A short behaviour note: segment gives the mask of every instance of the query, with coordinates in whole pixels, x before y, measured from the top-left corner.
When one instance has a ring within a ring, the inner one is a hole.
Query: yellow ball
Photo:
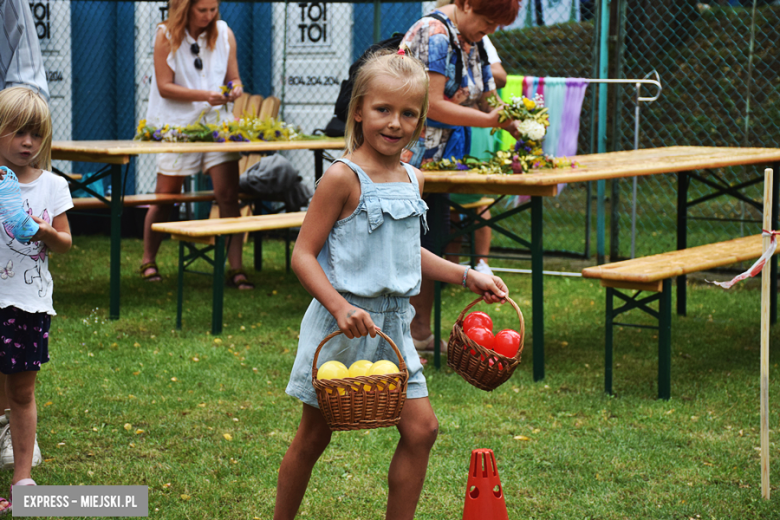
[[[349,377],[353,377],[364,376],[368,375],[368,371],[373,364],[370,360],[356,360],[349,368]],[[365,391],[371,391],[371,386],[369,385],[363,385]],[[359,390],[358,386],[352,385],[353,390],[357,391]]]
[[[370,360],[358,360],[353,363],[348,369],[349,377],[354,377],[363,376],[367,375],[368,371],[373,364]]]
[[[317,380],[326,380],[341,379],[349,377],[349,372],[346,366],[342,363],[338,361],[333,360],[323,363],[318,370],[317,375]],[[338,392],[341,396],[345,394],[345,388],[338,388]],[[332,389],[329,388],[325,390],[330,394],[332,393]]]
[[[376,362],[371,366],[367,375],[382,375],[396,373],[400,371],[396,364],[388,360],[381,360]],[[395,390],[397,385],[390,384],[388,387],[389,390]],[[384,389],[382,385],[377,384],[377,389],[381,391]]]
[[[381,375],[400,372],[396,364],[391,361],[387,360],[380,360],[374,363],[373,363],[369,370],[367,375]]]

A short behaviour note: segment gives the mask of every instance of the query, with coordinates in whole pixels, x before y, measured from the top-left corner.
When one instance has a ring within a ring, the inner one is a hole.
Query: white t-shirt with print
[[[45,313],[56,315],[52,304],[53,281],[48,269],[49,263],[46,246],[42,241],[24,244],[15,239],[10,228],[3,224],[0,228],[0,308],[13,306],[30,313]],[[26,184],[20,184],[21,195],[25,211],[50,223],[57,216],[72,208],[73,204],[66,180],[46,170],[35,180]]]

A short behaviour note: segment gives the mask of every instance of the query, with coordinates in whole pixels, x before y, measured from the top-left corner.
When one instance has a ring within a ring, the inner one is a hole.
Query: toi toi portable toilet
[[[70,140],[72,136],[72,99],[71,16],[71,2],[66,0],[36,0],[29,3],[31,10],[42,53],[50,97],[50,109],[52,113],[53,129],[53,140]],[[71,163],[67,161],[56,161],[56,166],[62,171],[71,172]]]

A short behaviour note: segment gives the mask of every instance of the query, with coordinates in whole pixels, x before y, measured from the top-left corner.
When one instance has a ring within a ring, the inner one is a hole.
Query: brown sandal
[[[143,279],[150,282],[159,282],[163,280],[159,272],[158,267],[155,262],[149,262],[141,265],[139,271]],[[148,273],[146,271],[152,269],[154,270]]]
[[[227,285],[241,290],[253,290],[255,287],[255,285],[249,281],[247,275],[243,270],[239,269],[230,269],[227,274]]]

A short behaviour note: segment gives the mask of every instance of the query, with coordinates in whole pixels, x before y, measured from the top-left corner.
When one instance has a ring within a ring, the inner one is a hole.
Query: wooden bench
[[[170,233],[173,239],[179,241],[178,293],[176,327],[181,330],[182,324],[183,290],[183,276],[188,266],[201,257],[213,266],[213,285],[212,334],[220,334],[222,330],[226,239],[231,235],[242,233],[297,228],[302,225],[306,212],[294,212],[234,218],[198,220],[152,224],[152,230],[163,233]],[[286,268],[290,270],[290,241],[289,236],[286,242]],[[213,251],[213,259],[208,256]],[[259,243],[259,237],[254,241]]]
[[[173,194],[159,194],[155,193],[132,195],[127,195],[122,199],[123,207],[136,207],[150,205],[177,204],[184,203],[209,202],[214,202],[216,198],[213,190],[198,191]],[[74,209],[81,210],[106,209],[111,200],[111,196],[105,196],[105,201],[96,197],[79,197],[73,198]],[[277,202],[283,202],[277,197],[266,197],[239,193],[239,200],[246,202],[266,201]]]
[[[605,392],[612,394],[613,360],[613,326],[617,325],[657,329],[659,354],[658,375],[658,398],[669,399],[671,394],[671,354],[672,278],[701,271],[709,270],[740,262],[754,260],[761,256],[763,249],[761,234],[732,240],[587,268],[582,270],[583,277],[600,280],[602,286],[606,287],[605,364]],[[658,319],[658,327],[615,322],[617,316],[636,308]],[[775,283],[772,292],[772,303],[776,304],[777,288]],[[614,297],[621,299],[624,305],[614,308]],[[658,311],[651,308],[648,304],[659,301]],[[619,290],[638,291],[632,296]],[[648,292],[653,294],[639,298],[641,292]]]
[[[147,205],[154,205],[184,203],[197,202],[212,202],[216,199],[213,191],[197,191],[197,192],[170,194],[158,194],[154,193],[135,195],[126,195],[122,200],[124,207],[135,207]],[[111,196],[107,196],[104,201],[96,197],[79,197],[73,198],[74,209],[79,210],[106,209],[111,200]]]
[[[484,197],[479,200],[474,202],[461,205],[461,207],[469,209],[473,209],[485,206],[489,206],[495,202],[495,198],[488,197]]]

